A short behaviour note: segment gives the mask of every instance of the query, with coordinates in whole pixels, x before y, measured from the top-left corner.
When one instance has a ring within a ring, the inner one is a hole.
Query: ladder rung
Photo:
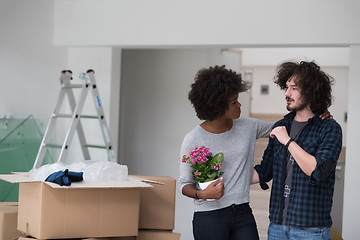
[[[66,84],[68,85],[64,85],[61,87],[66,88],[82,88],[83,86],[83,84]]]
[[[55,114],[54,117],[70,118],[72,117],[72,114]],[[96,119],[99,117],[95,115],[80,115],[80,118],[87,118]]]
[[[80,115],[80,118],[89,118],[96,119],[99,117],[95,115]]]
[[[49,147],[58,148],[62,148],[62,145],[56,144],[47,144],[44,146]]]
[[[72,117],[72,114],[55,114],[54,117],[70,118]]]
[[[100,145],[87,144],[82,146],[85,146],[83,147],[97,148],[106,149],[106,146]]]

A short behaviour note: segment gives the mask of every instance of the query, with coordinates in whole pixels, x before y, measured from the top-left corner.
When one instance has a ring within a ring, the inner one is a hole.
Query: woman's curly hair
[[[220,66],[215,66],[199,70],[191,87],[188,97],[196,112],[197,117],[201,120],[207,120],[211,121],[223,115],[228,108],[230,98],[239,93],[249,89],[249,85],[243,81],[241,75],[229,69],[226,69],[224,65]]]
[[[312,112],[317,113],[322,113],[330,107],[333,99],[332,94],[332,85],[334,81],[333,77],[330,76],[321,70],[319,66],[314,62],[309,62],[301,61],[300,63],[294,62],[285,62],[280,65],[277,69],[277,74],[274,79],[274,81],[281,89],[285,90],[287,86],[286,87],[286,82],[292,77],[294,77],[295,83],[299,86],[301,93],[302,98],[304,102],[310,106]]]

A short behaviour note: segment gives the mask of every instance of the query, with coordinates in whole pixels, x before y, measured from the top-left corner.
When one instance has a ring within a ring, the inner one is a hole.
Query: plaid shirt
[[[295,161],[293,167],[292,185],[288,208],[287,212],[286,225],[305,227],[314,227],[331,226],[332,222],[330,214],[333,202],[332,199],[334,190],[335,178],[335,170],[342,147],[342,131],[340,125],[335,121],[329,118],[322,120],[317,113],[313,118],[309,119],[307,124],[302,131],[297,140],[296,143],[308,153],[312,155],[316,158],[317,164],[315,169],[309,177],[303,172]],[[259,175],[261,188],[265,190],[269,187],[266,183],[273,179],[272,186],[269,210],[270,214],[270,221],[281,225],[284,205],[284,185],[286,174],[286,158],[289,153],[283,144],[282,144],[275,138],[269,138],[269,143],[264,153],[262,162],[254,167]],[[281,120],[274,124],[274,127],[281,126],[285,126],[288,132],[290,132],[292,121],[296,115],[292,111]]]

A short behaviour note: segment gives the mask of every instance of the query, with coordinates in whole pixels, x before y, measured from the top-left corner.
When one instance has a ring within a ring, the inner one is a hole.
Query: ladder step
[[[62,148],[62,145],[56,144],[47,144],[44,146],[48,147],[57,148]]]
[[[95,115],[80,115],[80,118],[85,118],[98,119],[99,117]]]
[[[83,86],[83,84],[67,84],[69,85],[64,85],[61,87],[66,88],[82,88]]]
[[[72,114],[55,114],[54,117],[65,118],[72,118]],[[80,118],[87,118],[96,119],[99,117],[95,115],[80,115]]]
[[[71,118],[72,116],[72,114],[54,114],[53,117],[66,118]]]
[[[97,148],[106,149],[106,146],[100,145],[87,144],[82,146],[92,148]]]

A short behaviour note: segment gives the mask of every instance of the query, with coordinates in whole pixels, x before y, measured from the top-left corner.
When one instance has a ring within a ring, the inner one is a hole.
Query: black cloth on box
[[[71,182],[83,181],[83,172],[74,172],[70,171],[67,169],[64,170],[56,172],[53,173],[48,176],[45,181],[47,181],[59,184],[61,186],[65,185],[66,186],[72,185],[71,184]]]

